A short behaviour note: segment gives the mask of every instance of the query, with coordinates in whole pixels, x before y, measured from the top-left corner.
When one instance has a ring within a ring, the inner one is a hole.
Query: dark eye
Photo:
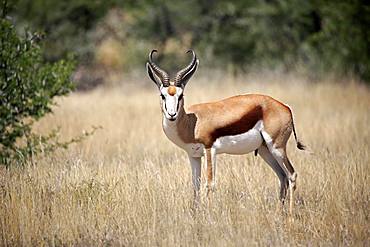
[[[183,94],[182,94],[180,95],[179,95],[178,99],[180,102],[183,98]]]
[[[161,96],[162,100],[165,100],[165,96],[163,94],[159,95]]]

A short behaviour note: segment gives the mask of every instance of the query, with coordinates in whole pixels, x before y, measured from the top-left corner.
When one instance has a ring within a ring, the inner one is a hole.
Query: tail
[[[294,124],[294,119],[293,114],[291,110],[292,109],[290,109],[292,117],[292,124],[294,136],[297,144],[297,148],[301,150],[306,150],[306,146],[301,142],[298,140]]]

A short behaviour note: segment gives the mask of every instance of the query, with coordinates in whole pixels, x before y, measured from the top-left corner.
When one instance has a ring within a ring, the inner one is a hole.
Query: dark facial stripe
[[[179,111],[180,101],[178,99],[176,110],[177,108],[177,113]]]

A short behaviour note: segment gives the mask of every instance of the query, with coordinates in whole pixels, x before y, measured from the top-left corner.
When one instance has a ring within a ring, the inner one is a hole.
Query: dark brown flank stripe
[[[253,128],[258,121],[262,119],[262,107],[260,106],[256,106],[255,108],[248,112],[235,122],[231,122],[230,124],[220,128],[216,129],[212,132],[211,137],[212,144],[217,138],[225,136],[231,136],[241,134],[246,132]]]

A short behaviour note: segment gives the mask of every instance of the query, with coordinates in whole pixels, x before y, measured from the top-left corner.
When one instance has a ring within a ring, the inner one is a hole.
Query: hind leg
[[[289,195],[290,195],[289,206],[290,213],[292,214],[293,209],[293,205],[294,201],[293,194],[296,188],[296,184],[297,174],[294,170],[294,169],[290,161],[285,153],[284,159],[283,160],[286,165],[288,169],[292,174],[292,175],[288,181]]]
[[[287,179],[286,178],[287,185],[289,192],[289,211],[290,215],[292,215],[293,209],[294,196],[293,194],[296,187],[296,181],[297,175],[287,156],[286,155],[285,148],[283,148],[277,149],[272,147],[271,149],[269,148],[270,151],[273,156],[279,164],[280,166],[284,171],[286,175]]]
[[[265,145],[263,145],[258,149],[258,153],[262,158],[272,169],[275,172],[279,179],[280,183],[280,196],[279,198],[282,204],[284,204],[286,198],[288,185],[288,180],[286,175],[284,171]]]
[[[283,142],[280,146],[275,145],[270,137],[267,132],[263,131],[262,130],[262,135],[269,151],[278,163],[280,167],[284,172],[287,178],[288,187],[290,196],[290,203],[289,210],[290,214],[292,214],[293,208],[293,196],[294,190],[296,186],[296,179],[297,175],[295,171],[286,154],[286,148],[285,150],[286,142],[287,141]],[[286,140],[288,139],[287,137]]]

